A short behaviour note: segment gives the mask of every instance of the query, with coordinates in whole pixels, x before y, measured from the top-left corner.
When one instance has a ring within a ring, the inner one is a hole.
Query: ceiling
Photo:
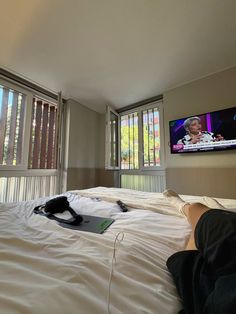
[[[62,91],[65,98],[72,98],[89,107],[99,112],[103,112],[106,104],[119,108],[160,94],[167,90],[191,81],[236,65],[236,0],[71,0],[2,0],[1,5],[0,36],[1,40],[0,59],[1,66],[55,92]]]

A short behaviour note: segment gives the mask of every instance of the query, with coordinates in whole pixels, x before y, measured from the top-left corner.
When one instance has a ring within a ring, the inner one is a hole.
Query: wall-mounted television
[[[216,151],[221,151],[236,148],[236,107],[233,107],[217,111],[210,112],[194,116],[190,116],[175,120],[169,122],[170,132],[170,141],[171,153],[188,153],[193,152]]]

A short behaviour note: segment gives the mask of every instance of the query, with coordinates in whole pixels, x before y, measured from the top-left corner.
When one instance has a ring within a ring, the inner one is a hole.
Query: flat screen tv
[[[175,154],[178,153],[203,152],[208,151],[221,151],[236,148],[236,107],[206,113],[195,116],[191,116],[175,120],[169,122],[170,132],[170,139],[171,153]]]

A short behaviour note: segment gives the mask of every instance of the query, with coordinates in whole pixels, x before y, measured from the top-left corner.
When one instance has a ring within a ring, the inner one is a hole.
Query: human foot
[[[185,215],[184,208],[184,206],[188,204],[181,198],[180,198],[178,194],[172,190],[168,189],[164,191],[163,194],[170,203],[172,205],[177,209],[178,209],[178,211],[184,215]]]

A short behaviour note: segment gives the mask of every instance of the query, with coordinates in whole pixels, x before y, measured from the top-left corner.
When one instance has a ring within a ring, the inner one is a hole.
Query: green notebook
[[[61,223],[59,223],[60,226],[71,229],[76,230],[90,232],[102,234],[115,220],[111,218],[100,217],[96,216],[84,215],[80,215],[83,217],[83,221],[78,225],[72,225]]]

